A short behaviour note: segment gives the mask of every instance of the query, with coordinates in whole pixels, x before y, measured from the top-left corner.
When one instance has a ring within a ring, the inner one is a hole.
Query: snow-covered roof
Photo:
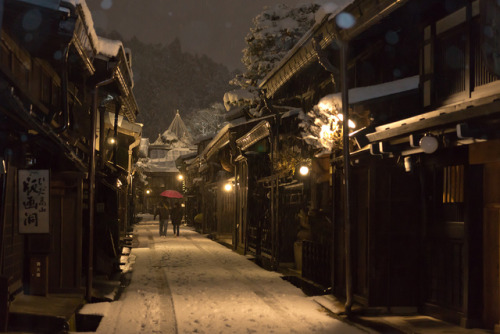
[[[227,111],[230,111],[232,106],[237,106],[243,103],[251,103],[258,99],[258,92],[252,92],[248,90],[244,89],[235,89],[224,94],[224,105]]]
[[[411,90],[418,88],[420,79],[419,75],[413,76],[397,80],[376,85],[355,88],[349,89],[349,104],[353,104],[399,93]],[[321,104],[338,105],[337,109],[341,111],[341,93],[337,93],[333,94],[330,94],[320,99],[318,104],[321,108]]]
[[[130,136],[140,136],[142,133],[143,124],[130,122],[122,115],[118,115],[117,119],[117,123],[118,131]],[[114,128],[115,118],[115,113],[111,112],[106,112],[104,116],[104,120],[107,125]]]
[[[141,168],[144,172],[153,173],[174,173],[178,172],[175,162],[175,160],[169,160],[158,158],[160,159],[150,159],[146,162],[142,161],[137,161],[137,167]]]
[[[120,48],[123,48],[123,44],[121,41],[117,40],[113,40],[99,36],[98,37],[98,53],[99,53],[108,57],[115,57],[118,55]]]
[[[315,34],[329,19],[334,17],[341,12],[348,6],[354,2],[354,0],[346,0],[339,6],[332,3],[323,5],[315,14],[315,23],[294,46],[281,60],[262,80],[259,86],[261,89],[275,75],[295,56],[296,56],[303,47],[310,42]],[[290,68],[287,72],[287,77],[282,80],[283,82],[290,78],[294,73],[298,71],[300,67],[311,60],[315,54],[311,53],[307,59],[302,58],[297,61],[295,68]]]
[[[193,145],[193,140],[189,132],[189,131],[181,117],[178,110],[177,110],[176,114],[174,118],[169,127],[162,135],[166,140],[174,140],[177,138],[184,143],[189,145]]]

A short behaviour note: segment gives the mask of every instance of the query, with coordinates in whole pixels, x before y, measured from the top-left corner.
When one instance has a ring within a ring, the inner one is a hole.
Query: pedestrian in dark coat
[[[182,211],[179,203],[177,202],[176,202],[173,207],[171,211],[171,218],[173,227],[174,235],[179,236],[179,228],[181,223],[182,217]]]
[[[169,209],[167,203],[163,202],[160,202],[157,207],[154,217],[159,216],[159,235],[162,236],[166,236],[169,216]]]

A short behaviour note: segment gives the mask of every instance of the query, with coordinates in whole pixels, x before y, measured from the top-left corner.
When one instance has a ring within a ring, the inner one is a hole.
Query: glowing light
[[[115,137],[111,137],[108,139],[108,143],[112,145],[116,144],[117,141]]]
[[[334,132],[329,125],[323,124],[325,125],[322,125],[320,133],[320,138],[323,139],[329,140],[333,140],[334,136]]]
[[[181,181],[185,178],[184,177],[182,174],[179,174],[177,177],[178,180]]]
[[[151,190],[147,189],[146,192],[146,193],[148,196],[151,192]]]
[[[230,183],[226,183],[224,186],[224,190],[227,192],[231,191],[232,189],[232,184]]]
[[[299,170],[299,173],[303,176],[305,176],[309,174],[309,168],[306,166],[301,166]]]
[[[320,110],[321,111],[330,111],[330,113],[333,109],[333,105],[328,101],[321,101],[320,103],[319,101],[318,107]]]

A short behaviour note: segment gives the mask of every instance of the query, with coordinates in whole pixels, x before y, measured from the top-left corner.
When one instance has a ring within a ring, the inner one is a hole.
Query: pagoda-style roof
[[[189,145],[193,145],[193,139],[180,115],[178,109],[172,122],[169,127],[162,135],[164,139],[168,140],[174,135],[181,141]]]

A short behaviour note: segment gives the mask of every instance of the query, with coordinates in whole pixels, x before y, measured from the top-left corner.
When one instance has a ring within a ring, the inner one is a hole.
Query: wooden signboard
[[[19,170],[18,174],[19,188],[18,190],[19,194],[18,202],[19,214],[19,233],[49,233],[49,170]]]

